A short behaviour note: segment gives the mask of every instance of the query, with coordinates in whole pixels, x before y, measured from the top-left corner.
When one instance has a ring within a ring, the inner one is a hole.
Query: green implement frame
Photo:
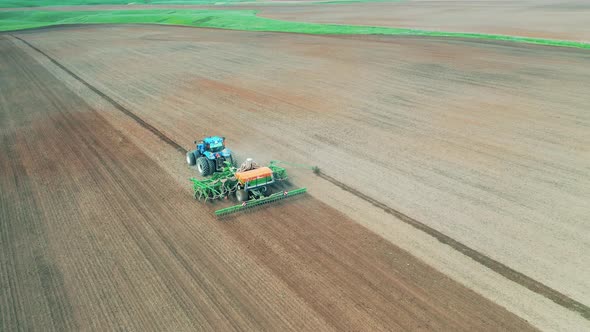
[[[237,181],[234,176],[235,168],[228,164],[223,169],[221,172],[216,172],[209,178],[201,180],[194,178],[190,179],[193,183],[194,198],[200,200],[217,199],[226,197],[237,189]]]
[[[278,161],[271,161],[268,167],[272,170],[275,181],[280,181],[287,180],[288,178],[287,174],[286,169],[277,165]]]
[[[191,178],[193,185],[194,198],[198,200],[204,200],[228,198],[230,194],[234,193],[240,186],[235,176],[237,169],[227,162],[222,171],[214,173],[211,177],[204,179]],[[242,203],[242,204],[214,211],[217,216],[225,215],[242,210],[280,200],[289,197],[301,194],[306,192],[306,188],[293,189],[295,190],[277,192],[268,196],[264,196],[263,192],[256,189],[249,190],[250,194],[254,198]],[[268,167],[272,170],[274,182],[279,182],[289,179],[285,168],[278,166],[278,161],[271,161]]]
[[[242,204],[229,207],[225,208],[215,211],[216,216],[222,216],[230,214],[248,209],[265,204],[281,200],[285,198],[294,196],[302,194],[308,190],[305,188],[299,188],[289,191],[278,192],[266,197],[262,197],[258,199],[255,199],[244,202]]]

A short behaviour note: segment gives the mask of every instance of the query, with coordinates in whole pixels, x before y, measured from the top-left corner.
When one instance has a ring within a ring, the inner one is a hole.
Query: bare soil
[[[84,92],[75,91],[31,55],[24,44],[5,34],[0,37],[0,170],[0,326],[2,330],[77,330],[81,329],[168,330],[344,330],[530,330],[528,323],[430,267],[310,195],[220,223],[212,215],[213,206],[196,203],[180,178],[191,173],[186,167],[161,167],[178,165],[179,152],[160,140],[153,140],[153,133],[138,126],[123,113],[113,114],[85,101]],[[270,155],[279,150],[281,126],[272,127],[273,114],[261,106],[273,103],[278,116],[287,116],[292,109],[281,109],[287,100],[233,88],[241,75],[258,70],[277,55],[257,59],[231,48],[218,32],[182,35],[186,29],[162,37],[158,29],[101,27],[40,32],[19,35],[68,65],[73,72],[104,91],[176,141],[189,143],[203,131],[221,127],[241,154],[263,150]],[[202,49],[219,52],[217,60],[233,62],[237,67],[223,66],[211,73],[206,72],[210,59],[199,54]],[[199,39],[203,45],[162,43],[161,49],[147,39],[161,38]],[[175,72],[181,67],[204,71],[199,75]],[[255,51],[259,46],[242,42],[246,50]],[[259,33],[252,38],[266,40],[270,36]],[[186,107],[199,99],[203,104]],[[277,136],[277,144],[265,144]],[[303,70],[306,63],[293,62]],[[110,47],[101,44],[111,37]],[[118,122],[117,115],[131,122]],[[137,135],[147,137],[140,143]],[[306,111],[318,117],[316,110]],[[301,158],[295,149],[293,158]]]
[[[590,119],[586,111],[590,54],[582,50],[473,41],[388,37],[334,37],[240,32],[169,27],[128,27],[104,26],[19,34],[68,66],[73,71],[188,149],[195,137],[222,131],[242,158],[249,156],[261,161],[276,159],[318,166],[329,175],[459,241],[583,303],[590,303],[590,261],[578,253],[590,243],[585,217],[590,214],[590,150]],[[296,180],[305,186],[307,175]]]

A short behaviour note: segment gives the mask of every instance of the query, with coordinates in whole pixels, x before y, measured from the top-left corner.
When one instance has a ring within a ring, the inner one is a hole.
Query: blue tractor
[[[233,167],[234,163],[231,151],[225,147],[225,137],[213,136],[204,138],[202,141],[193,141],[196,145],[196,149],[192,151],[187,152],[186,159],[189,166],[193,166],[196,165],[201,176],[207,176],[223,169],[225,162],[229,162]]]

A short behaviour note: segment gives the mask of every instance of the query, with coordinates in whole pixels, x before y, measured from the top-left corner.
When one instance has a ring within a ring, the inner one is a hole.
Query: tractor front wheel
[[[187,164],[190,166],[194,166],[196,164],[196,160],[195,156],[194,151],[188,151],[186,155]]]
[[[216,160],[212,160],[208,159],[208,160],[210,171],[211,174],[217,171],[217,165]]]
[[[211,172],[209,161],[207,158],[203,157],[200,157],[196,159],[197,168],[201,176],[207,176],[212,173]]]

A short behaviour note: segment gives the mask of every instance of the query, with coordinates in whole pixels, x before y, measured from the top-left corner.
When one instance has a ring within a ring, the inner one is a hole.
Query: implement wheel
[[[234,167],[236,166],[233,159],[233,156],[229,155],[231,156],[227,156],[229,157],[225,158],[225,161],[229,163],[230,165]]]
[[[247,201],[248,199],[248,194],[245,190],[241,189],[240,189],[236,191],[236,196],[238,201],[243,202]]]
[[[203,157],[200,157],[196,159],[197,168],[201,176],[207,176],[212,173],[211,172],[209,161],[207,158]]]

